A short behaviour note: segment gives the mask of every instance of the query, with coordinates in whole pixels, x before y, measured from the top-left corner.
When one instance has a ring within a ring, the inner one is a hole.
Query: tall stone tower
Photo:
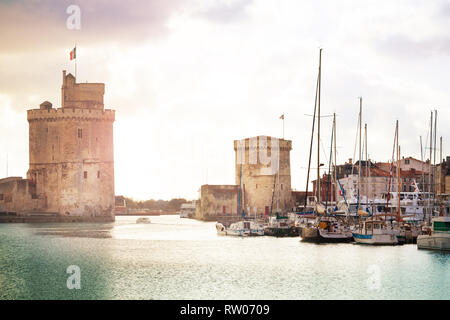
[[[44,201],[42,211],[58,213],[66,217],[81,217],[85,220],[93,220],[114,221],[113,209],[115,204],[114,181],[113,124],[115,117],[115,110],[104,109],[103,97],[105,88],[103,83],[77,83],[74,76],[63,71],[63,77],[61,101],[61,108],[55,109],[50,102],[45,102],[40,105],[40,109],[27,110],[27,116],[29,124],[29,155],[30,167],[27,173],[27,178],[36,184],[36,196]]]
[[[292,141],[264,136],[259,136],[255,137],[234,141],[234,145],[236,164],[236,173],[235,178],[236,184],[241,186],[241,211],[243,206],[244,210],[250,215],[255,213],[260,214],[264,213],[269,215],[271,207],[274,215],[278,208],[280,213],[285,213],[292,208],[292,198],[290,164],[290,151],[292,148]]]

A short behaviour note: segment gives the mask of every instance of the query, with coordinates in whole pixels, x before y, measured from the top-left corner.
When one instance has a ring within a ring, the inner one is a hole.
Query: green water
[[[94,224],[0,224],[0,299],[450,299],[450,253],[418,250],[416,245],[409,245],[390,247],[375,247],[352,244],[336,244],[318,245],[299,242],[299,238],[275,238],[267,237],[237,238],[216,236],[215,223],[208,223],[171,216],[150,217],[151,224],[135,224],[137,217],[117,217],[115,223]],[[66,282],[69,276],[66,272],[69,265],[80,266],[81,289],[68,289]]]

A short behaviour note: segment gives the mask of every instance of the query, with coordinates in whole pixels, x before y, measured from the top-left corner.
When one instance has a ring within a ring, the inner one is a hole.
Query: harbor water
[[[137,217],[118,216],[115,223],[19,224],[0,224],[0,299],[356,299],[450,299],[450,253],[420,250],[414,245],[376,247],[353,244],[321,244],[301,243],[298,238],[285,238],[261,237],[237,238],[216,235],[215,222],[203,222],[171,216],[150,216],[151,224],[136,224]],[[69,289],[66,282],[72,273],[66,273],[69,266],[79,266],[81,289]]]

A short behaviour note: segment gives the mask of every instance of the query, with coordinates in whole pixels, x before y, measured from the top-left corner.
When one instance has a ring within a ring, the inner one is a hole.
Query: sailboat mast
[[[328,208],[328,204],[329,196],[330,194],[330,202],[332,201],[331,199],[331,195],[332,193],[330,189],[331,183],[331,175],[332,163],[333,159],[332,158],[333,154],[333,150],[334,132],[334,121],[333,119],[333,123],[331,139],[330,152],[329,165],[327,177],[326,197],[326,201],[325,206],[326,210]]]
[[[422,137],[421,135],[420,138],[420,142],[421,154],[422,170],[422,184],[421,182],[422,191],[424,191],[424,182],[425,184],[424,175],[424,171],[423,154]]]
[[[366,171],[366,181],[365,185],[366,193],[366,211],[368,207],[368,185],[369,181],[368,176],[368,161],[367,144],[367,124],[365,124],[365,153]]]
[[[317,146],[317,200],[319,204],[321,202],[320,191],[320,111],[321,91],[321,66],[322,48],[320,48],[319,65],[319,71],[318,92],[318,119],[317,117],[318,125]]]
[[[429,174],[428,193],[428,219],[430,223],[431,217],[431,172],[432,166],[431,168],[432,152],[432,148],[433,124],[433,111],[431,111],[430,126],[430,149],[429,168]]]
[[[316,83],[316,88],[315,99],[314,108],[313,119],[311,135],[310,149],[309,154],[309,158],[307,176],[306,190],[304,206],[306,209],[307,204],[308,194],[309,180],[310,176],[311,162],[313,146],[314,131],[316,114],[317,105],[318,85],[319,79],[319,75],[318,75]]]
[[[337,164],[336,145],[336,113],[333,113],[333,120],[334,126],[333,124],[334,136],[334,192],[335,190],[334,200],[337,206],[337,193],[338,191],[337,186],[337,175],[336,168]]]
[[[278,195],[277,196],[277,213],[280,213],[279,209],[280,197],[280,179],[279,175],[280,169],[279,164],[278,162],[277,178]]]
[[[440,203],[439,215],[442,215],[442,209],[443,211],[442,202],[443,198],[442,194],[445,192],[442,189],[442,166],[443,162],[442,153],[442,135],[440,138],[440,147],[439,172],[439,186],[440,200],[439,205]]]
[[[398,141],[399,137],[398,120],[397,121],[397,146],[397,180],[398,184],[397,189],[397,212],[398,218],[397,216],[397,221],[400,221],[401,212],[400,203],[400,194],[401,188],[400,169],[400,147]]]
[[[437,118],[437,110],[435,110],[435,116],[434,121],[435,119],[434,134],[434,156],[433,165],[436,166],[436,140]],[[435,183],[435,178],[434,181]]]
[[[436,196],[437,192],[436,187],[436,172],[437,169],[436,164],[436,143],[437,123],[437,110],[435,110],[435,114],[434,121],[435,119],[434,134],[434,158],[433,165],[434,169],[433,180],[432,186],[433,184],[433,191],[434,195],[433,198],[432,213],[434,210],[434,208],[436,204]]]
[[[361,154],[362,154],[361,144],[362,130],[362,97],[360,97],[360,103],[359,122],[359,164],[358,183],[358,193],[357,206],[357,210],[359,210],[360,204],[360,200],[361,172],[362,167],[361,162],[362,158]]]

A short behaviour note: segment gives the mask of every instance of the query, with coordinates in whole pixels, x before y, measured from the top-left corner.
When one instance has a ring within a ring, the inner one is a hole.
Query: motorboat
[[[432,224],[430,229],[429,227],[426,235],[419,235],[417,238],[417,245],[418,249],[444,250],[450,250],[450,217],[436,217],[432,219]]]
[[[136,222],[136,223],[140,223],[147,224],[151,223],[150,219],[146,217],[141,217],[137,219]]]
[[[242,220],[244,221],[239,221],[231,224],[229,227],[225,227],[222,223],[216,223],[216,230],[219,235],[240,236],[264,236],[264,228],[259,224],[253,221]]]
[[[281,216],[277,213],[275,217],[270,217],[268,223],[264,228],[264,235],[274,236],[279,237],[289,236],[291,237],[299,235],[298,229],[295,225],[295,220],[291,219],[286,216]]]
[[[360,222],[358,229],[353,232],[353,237],[355,242],[360,244],[381,245],[394,245],[398,244],[397,233],[392,227],[387,225],[384,220],[372,219],[369,218],[364,221]]]

